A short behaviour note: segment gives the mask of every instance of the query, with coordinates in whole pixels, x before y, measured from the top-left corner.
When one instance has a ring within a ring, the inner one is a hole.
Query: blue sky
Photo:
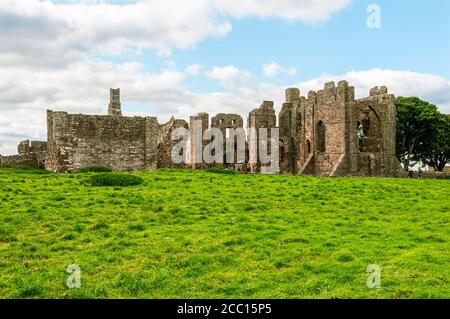
[[[320,89],[325,81],[346,79],[354,86],[358,97],[366,96],[370,88],[376,85],[387,85],[391,93],[405,96],[414,95],[436,104],[442,112],[450,113],[450,2],[443,0],[420,1],[310,0],[138,0],[134,1],[106,0],[1,0],[0,5],[0,111],[0,154],[15,154],[17,141],[21,139],[46,139],[46,109],[102,114],[107,110],[109,87],[121,87],[122,107],[126,115],[155,115],[161,123],[173,116],[186,119],[195,112],[234,112],[244,116],[263,100],[274,100],[277,111],[283,102],[284,88],[298,86],[304,96],[311,89]],[[375,3],[381,10],[381,29],[367,28],[368,7]]]
[[[278,18],[261,18],[253,17],[242,19],[231,19],[233,28],[227,36],[203,41],[194,48],[185,50],[175,49],[169,60],[176,61],[177,67],[184,68],[195,63],[209,66],[220,65],[231,65],[248,70],[257,75],[261,75],[261,64],[276,61],[283,65],[296,68],[298,73],[294,80],[302,81],[319,76],[325,73],[342,74],[351,70],[363,70],[375,68],[401,69],[424,73],[430,73],[450,78],[450,2],[441,0],[421,1],[360,1],[352,1],[350,5],[326,21],[318,24],[306,24],[302,22],[288,21]],[[382,27],[378,29],[370,29],[366,27],[367,5],[375,3],[381,7]],[[166,68],[167,60],[156,56],[153,50],[145,50],[145,55],[137,59],[147,65],[150,70]],[[218,85],[206,79],[192,87],[204,91],[222,89]],[[292,78],[282,80],[290,82]]]

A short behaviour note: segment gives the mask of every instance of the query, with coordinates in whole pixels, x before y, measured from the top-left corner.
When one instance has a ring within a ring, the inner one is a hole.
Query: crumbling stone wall
[[[43,167],[45,163],[47,156],[47,142],[43,141],[35,141],[23,140],[18,145],[18,155],[4,156],[0,156],[0,165],[31,165]]]
[[[172,117],[167,123],[159,125],[157,141],[157,168],[185,168],[187,164],[187,154],[181,154],[185,157],[185,162],[177,164],[173,162],[171,153],[173,148],[177,141],[172,140],[172,133],[175,129],[179,128],[183,128],[188,129],[189,127],[188,123],[184,120],[176,119]]]
[[[34,155],[30,154],[26,154],[24,155],[17,155],[1,156],[0,154],[0,165],[5,166],[26,165],[37,165],[36,159]]]
[[[248,145],[249,153],[253,153],[256,151],[258,155],[257,156],[256,163],[250,163],[250,172],[260,172],[261,164],[258,150],[260,138],[259,133],[260,128],[267,128],[267,146],[268,154],[270,154],[271,146],[270,140],[271,138],[271,129],[276,127],[276,117],[274,107],[273,108],[274,103],[271,101],[263,101],[260,107],[254,109],[249,113],[247,125],[248,128],[252,128],[256,130],[256,138],[254,139],[250,138],[248,141]]]
[[[159,126],[155,117],[129,117],[102,115],[69,114],[65,112],[54,112],[49,110],[47,114],[48,130],[48,159],[45,167],[50,171],[61,172],[68,172],[79,171],[81,168],[98,165],[111,167],[114,171],[124,171],[157,168],[156,158],[157,150],[156,137],[158,133]]]
[[[213,166],[205,163],[203,160],[201,161],[198,159],[203,159],[203,151],[205,147],[210,141],[203,141],[203,135],[205,131],[209,129],[209,113],[197,113],[199,114],[190,117],[189,125],[190,141],[190,148],[189,146],[190,154],[189,158],[190,162],[190,167],[194,169],[199,169]],[[202,125],[197,126],[195,121],[199,121]]]
[[[403,174],[399,163],[395,156],[396,112],[393,96],[388,94],[386,87],[372,89],[368,98],[355,100],[354,87],[349,86],[346,81],[340,81],[337,86],[332,82],[326,83],[323,90],[309,92],[307,98],[300,96],[298,89],[287,89],[286,94],[286,100],[279,115],[280,129],[280,168],[282,173],[299,174],[307,174],[329,176],[399,176]]]
[[[234,139],[234,158],[233,163],[227,163],[226,159],[227,155],[226,142],[229,137],[229,129],[243,129],[243,120],[241,116],[237,114],[230,114],[220,113],[211,118],[211,128],[217,128],[221,130],[223,138],[223,150],[224,158],[223,162],[225,167],[234,169],[240,171],[246,171],[246,163],[238,162],[238,138],[235,134]],[[246,145],[244,145],[244,151],[246,151]],[[246,144],[246,141],[243,142]]]

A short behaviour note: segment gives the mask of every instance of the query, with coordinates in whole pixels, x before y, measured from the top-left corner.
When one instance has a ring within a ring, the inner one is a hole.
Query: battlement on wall
[[[375,86],[369,90],[369,96],[356,100],[357,103],[372,103],[378,104],[382,106],[395,109],[395,103],[394,105],[395,97],[393,94],[389,94],[388,89],[386,86]]]
[[[306,97],[301,95],[300,89],[296,88],[289,88],[285,90],[285,103],[290,104],[297,104],[301,101],[305,101],[309,103],[315,104],[318,102],[326,100],[349,102],[354,101],[355,95],[354,87],[349,85],[347,81],[343,80],[336,85],[334,81],[329,82],[325,83],[322,90],[310,90]]]
[[[310,90],[306,97],[301,95],[299,88],[289,88],[285,90],[285,103],[292,104],[296,103],[296,105],[302,101],[314,104],[326,101],[334,101],[350,102],[355,101],[355,90],[353,86],[350,86],[346,80],[342,80],[336,84],[333,80],[324,84],[323,89],[319,90]],[[371,88],[368,96],[358,100],[380,98],[384,100],[393,100],[394,96],[388,93],[388,88],[385,86],[376,86]],[[253,111],[257,112],[257,109]]]
[[[386,86],[382,86],[380,87],[376,86],[371,89],[370,88],[369,95],[372,96],[376,96],[386,94],[388,93],[388,90]]]
[[[339,100],[343,102],[349,102],[354,101],[355,97],[355,90],[353,86],[349,86],[348,81],[342,80],[336,85],[334,81],[328,82],[324,84],[324,89],[316,91],[312,90],[308,92],[307,100],[312,101],[317,101],[329,99],[331,98],[335,100]]]

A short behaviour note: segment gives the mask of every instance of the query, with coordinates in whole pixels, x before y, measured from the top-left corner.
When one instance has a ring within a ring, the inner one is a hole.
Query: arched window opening
[[[326,138],[325,131],[325,126],[323,122],[321,121],[320,120],[317,124],[316,134],[317,144],[317,151],[320,152],[325,152],[326,141],[325,138]]]
[[[379,152],[381,145],[381,127],[380,120],[377,114],[371,106],[368,106],[360,111],[356,125],[357,145],[359,152]]]
[[[310,140],[307,140],[306,142],[306,146],[307,154],[310,154],[311,152],[311,144]]]

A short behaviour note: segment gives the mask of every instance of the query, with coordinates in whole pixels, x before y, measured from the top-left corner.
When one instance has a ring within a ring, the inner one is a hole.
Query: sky
[[[199,112],[208,112],[211,116],[220,112],[241,114],[245,119],[250,110],[260,105],[263,100],[273,100],[278,113],[284,100],[284,90],[289,87],[299,87],[302,95],[323,88],[324,82],[346,80],[355,87],[356,98],[367,97],[370,87],[386,85],[395,96],[416,96],[437,105],[441,112],[450,114],[450,0],[417,1],[413,0],[334,0],[58,0],[0,0],[0,130],[0,155],[16,154],[19,140],[46,140],[46,109],[76,113],[106,114],[109,98],[109,88],[121,87],[122,113],[128,116],[140,115],[157,116],[159,123],[164,123],[172,116],[184,119]]]

